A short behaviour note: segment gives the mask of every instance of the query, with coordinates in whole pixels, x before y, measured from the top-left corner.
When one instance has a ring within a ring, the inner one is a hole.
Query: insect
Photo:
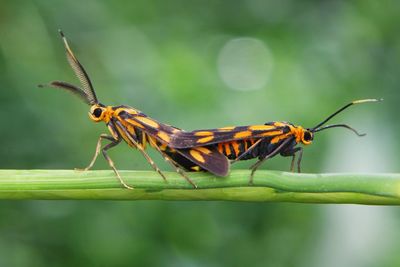
[[[147,116],[140,111],[131,107],[123,105],[115,106],[108,106],[101,104],[98,100],[92,83],[87,73],[84,68],[73,53],[62,31],[59,31],[64,44],[67,59],[74,72],[80,81],[83,89],[63,81],[53,81],[46,85],[39,85],[39,87],[49,87],[67,90],[81,98],[86,104],[90,105],[89,118],[95,122],[105,122],[110,134],[101,134],[97,142],[95,154],[89,165],[83,170],[87,170],[91,169],[101,151],[104,157],[116,175],[119,181],[125,188],[132,189],[132,187],[125,183],[116,168],[114,163],[106,152],[117,145],[123,140],[130,146],[138,149],[153,168],[156,171],[166,180],[165,176],[146,152],[145,149],[147,144],[156,149],[164,158],[168,162],[190,183],[195,187],[197,187],[185,173],[183,169],[191,171],[196,170],[201,168],[221,176],[227,175],[229,168],[229,162],[225,156],[219,152],[214,147],[206,148],[202,148],[174,149],[169,146],[169,142],[173,134],[181,131],[180,129],[166,124],[163,124]],[[107,140],[111,142],[102,147],[102,140]]]
[[[363,99],[354,101],[342,107],[312,128],[305,128],[286,122],[268,122],[263,125],[258,125],[231,127],[203,130],[198,130],[190,132],[180,131],[173,134],[173,138],[169,141],[169,146],[175,149],[200,148],[205,148],[210,149],[215,148],[221,153],[225,155],[232,163],[243,160],[258,158],[258,160],[251,168],[250,184],[253,183],[253,177],[255,172],[263,162],[279,154],[285,157],[292,157],[290,170],[294,172],[294,166],[296,155],[298,152],[297,169],[301,173],[301,163],[303,152],[303,147],[297,147],[298,144],[309,145],[312,143],[315,133],[328,129],[339,127],[349,129],[359,136],[364,136],[348,125],[344,124],[340,124],[324,125],[331,119],[338,114],[352,105],[370,102],[376,102],[381,100],[375,99]]]

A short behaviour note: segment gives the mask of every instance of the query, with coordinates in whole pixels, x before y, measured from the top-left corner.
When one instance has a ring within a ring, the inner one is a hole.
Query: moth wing
[[[123,124],[139,128],[148,135],[154,137],[159,141],[165,144],[169,144],[173,134],[182,131],[178,128],[165,124],[159,122],[149,117],[142,113],[132,109],[134,112],[130,113],[128,108],[125,112],[120,112],[118,116],[119,121]]]
[[[263,125],[244,126],[234,127],[228,127],[215,129],[203,130],[198,130],[190,132],[183,131],[179,131],[173,134],[171,139],[168,146],[178,149],[189,148],[203,146],[207,146],[224,142],[234,141],[246,139],[253,138],[273,137],[287,132],[289,128],[286,124],[278,126],[273,123]]]
[[[215,148],[195,147],[197,148],[185,149],[179,149],[175,151],[180,154],[192,162],[209,172],[217,176],[226,176],[229,172],[230,165],[228,158],[221,153]]]

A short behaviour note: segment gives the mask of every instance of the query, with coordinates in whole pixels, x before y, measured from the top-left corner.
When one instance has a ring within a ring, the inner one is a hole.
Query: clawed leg
[[[270,153],[270,154],[263,158],[259,160],[254,164],[250,167],[251,171],[251,173],[249,181],[249,185],[253,185],[254,174],[255,172],[264,161],[270,158],[276,154],[274,154]]]
[[[193,188],[197,189],[197,185],[187,176],[185,171],[173,160],[167,155],[161,151],[160,152],[166,162],[168,162],[176,171],[178,173],[193,186]]]
[[[141,144],[138,143],[124,127],[119,121],[115,122],[116,126],[121,130],[133,145],[134,146],[138,149],[149,163],[157,173],[159,173],[161,177],[165,180],[167,180],[165,176],[155,163],[151,158],[146,152]]]
[[[178,173],[183,177],[184,177],[196,190],[197,186],[186,174],[177,163],[162,150],[161,149],[156,143],[154,140],[150,139],[151,145],[163,156],[164,160],[170,164],[176,171]]]
[[[184,170],[170,157],[155,144],[153,144],[153,147],[163,156],[164,160],[170,164],[176,171],[178,173],[185,179],[186,179],[196,190],[197,186],[186,174]]]
[[[162,178],[166,181],[167,179],[164,174],[158,167],[155,163],[140,144],[138,143],[135,144],[137,148],[142,154],[149,163],[157,173],[159,173]]]
[[[249,183],[251,185],[253,184],[254,174],[255,172],[264,161],[270,158],[271,158],[280,152],[285,145],[286,145],[293,140],[290,138],[289,138],[284,141],[277,147],[271,152],[264,157],[264,158],[258,160],[255,164],[250,167],[252,171],[250,176]]]
[[[290,150],[284,151],[280,153],[282,156],[287,157],[292,156],[292,158],[290,170],[292,172],[294,172],[294,164],[296,156],[296,153],[299,152],[299,156],[297,162],[297,166],[299,174],[301,171],[300,165],[301,165],[302,156],[303,152],[303,148],[302,147],[298,147],[296,148],[291,148]]]
[[[253,185],[254,174],[255,172],[258,168],[267,158],[267,157],[264,158],[258,161],[250,167],[251,171],[251,174],[249,180],[249,185]]]
[[[121,184],[126,188],[128,189],[132,189],[134,188],[126,184],[115,167],[114,163],[108,155],[106,151],[113,147],[119,144],[120,142],[120,140],[114,140],[114,141],[108,144],[102,149],[102,153],[109,165],[113,170]]]
[[[134,188],[130,186],[125,183],[121,177],[119,173],[115,167],[114,163],[111,159],[107,154],[107,150],[119,144],[121,140],[121,139],[116,140],[113,137],[106,134],[101,134],[97,142],[95,154],[89,165],[86,168],[82,169],[77,169],[75,170],[86,171],[92,168],[101,150],[104,157],[107,161],[109,165],[113,170],[117,177],[119,181],[125,188],[129,189],[133,189]],[[108,144],[101,149],[101,143],[103,139],[105,139],[110,141],[112,142]]]
[[[80,171],[86,171],[92,168],[100,152],[101,148],[101,141],[104,139],[112,141],[116,141],[115,140],[113,137],[106,134],[101,134],[97,142],[95,153],[95,154],[90,163],[87,167],[82,169],[78,168],[74,169]],[[119,140],[118,143],[120,142]]]
[[[299,151],[299,156],[297,161],[298,173],[301,173],[301,163],[303,152],[303,148],[300,148]]]
[[[290,171],[293,172],[294,172],[294,164],[296,156],[297,155],[293,154],[292,157]]]

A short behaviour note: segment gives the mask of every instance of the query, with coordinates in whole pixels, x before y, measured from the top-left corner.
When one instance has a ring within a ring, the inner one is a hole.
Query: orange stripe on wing
[[[144,128],[145,128],[143,125],[132,119],[126,119],[125,121],[132,125],[143,129]]]
[[[196,150],[201,152],[202,153],[206,154],[207,155],[211,153],[211,152],[212,151],[207,148],[203,147],[199,147],[195,148]]]
[[[290,132],[285,134],[284,134],[276,136],[277,137],[272,138],[270,142],[272,143],[270,144],[275,144],[279,142],[279,141],[287,138],[293,134]]]
[[[276,130],[278,131],[274,131],[266,132],[259,135],[262,136],[266,136],[264,137],[270,136],[274,136],[282,134],[282,131],[280,130]]]
[[[192,148],[189,152],[192,157],[196,160],[202,163],[205,163],[205,159],[204,158],[199,151],[193,149]]]
[[[236,133],[233,137],[235,139],[245,138],[248,137],[252,135],[252,132],[250,131],[244,131]]]
[[[217,131],[221,132],[230,131],[236,128],[235,126],[228,126],[230,127],[226,127],[218,128]]]
[[[199,143],[205,143],[210,141],[214,139],[214,136],[211,135],[211,136],[204,137],[197,140],[196,142]]]
[[[198,131],[200,132],[195,132],[194,135],[197,136],[208,136],[213,134],[213,132],[209,131]]]
[[[137,116],[136,118],[135,116],[135,119],[151,127],[155,128],[159,128],[159,124],[155,121],[149,118],[145,117],[141,117]]]
[[[273,122],[274,126],[279,127],[283,127],[288,126],[288,124],[281,122],[274,122],[274,124]]]
[[[248,129],[252,131],[265,131],[274,129],[277,127],[270,125],[252,125],[254,126],[249,126]]]
[[[157,134],[158,137],[167,143],[171,142],[170,141],[170,136],[166,133],[162,131],[159,131]]]

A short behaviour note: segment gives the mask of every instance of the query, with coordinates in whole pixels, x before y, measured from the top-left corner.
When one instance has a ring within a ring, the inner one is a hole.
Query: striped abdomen
[[[257,140],[251,139],[243,139],[245,140],[240,140],[228,142],[221,143],[217,144],[217,148],[219,152],[223,154],[227,157],[232,160],[236,159],[241,155],[247,151]],[[251,153],[246,154],[241,160],[251,159],[258,156],[258,148],[259,144],[252,149]]]
[[[256,158],[263,158],[271,153],[283,143],[286,139],[285,138],[277,139],[277,142],[271,142],[271,138],[263,138],[262,140],[258,139],[247,139],[220,143],[216,145],[219,152],[223,154],[231,160],[234,160],[240,157],[240,160],[246,160]],[[294,139],[292,143],[289,143],[284,147],[280,149],[284,150],[286,146],[291,146],[293,142],[296,143]],[[248,150],[254,145],[254,146],[249,152]],[[241,157],[242,153],[244,155]]]

